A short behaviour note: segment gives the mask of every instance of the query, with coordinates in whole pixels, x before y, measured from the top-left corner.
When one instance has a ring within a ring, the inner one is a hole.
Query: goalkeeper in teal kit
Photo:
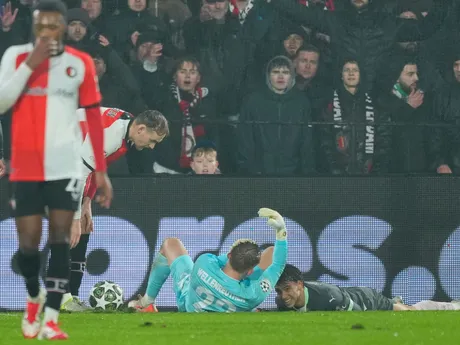
[[[184,312],[228,312],[251,311],[261,304],[274,288],[285,266],[287,257],[287,233],[283,217],[277,212],[267,208],[261,208],[258,213],[260,217],[268,218],[267,224],[276,231],[276,237],[275,246],[267,249],[261,254],[257,244],[253,240],[242,239],[235,242],[226,256],[219,256],[207,253],[199,256],[194,264],[182,243],[179,239],[169,238],[164,241],[158,254],[153,263],[146,293],[135,300],[129,302],[128,306],[137,309],[142,312],[156,312],[155,299],[168,276],[172,275],[178,310]]]

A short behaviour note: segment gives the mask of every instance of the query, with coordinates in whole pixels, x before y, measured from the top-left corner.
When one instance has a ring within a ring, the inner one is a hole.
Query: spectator
[[[398,54],[410,55],[417,65],[420,73],[419,87],[426,92],[436,92],[439,88],[443,87],[445,83],[440,73],[436,70],[435,66],[432,62],[428,48],[425,42],[415,41],[417,42],[398,42],[399,49]],[[399,14],[400,18],[412,19],[413,20],[418,20],[424,16],[420,13],[417,14],[401,6],[401,13]]]
[[[103,13],[103,9],[102,7],[103,3],[102,0],[81,0],[81,8],[87,12],[95,35],[103,34],[106,37],[110,37],[110,33],[107,26],[108,24],[108,19],[107,15]]]
[[[132,71],[137,80],[138,84],[142,86],[141,91],[142,96],[149,109],[155,109],[159,108],[168,95],[168,90],[165,86],[170,84],[170,78],[167,73],[163,55],[163,39],[162,34],[156,31],[141,33],[136,42],[137,53],[136,57],[136,61],[132,63]]]
[[[297,22],[316,29],[329,35],[331,40],[331,47],[335,48],[334,54],[340,61],[345,56],[360,55],[355,57],[362,62],[361,70],[366,76],[366,80],[362,80],[362,87],[371,88],[375,79],[375,71],[380,62],[388,61],[390,52],[396,42],[405,42],[418,41],[426,39],[436,32],[442,24],[447,13],[448,5],[453,1],[437,1],[433,10],[422,20],[417,21],[406,19],[397,18],[385,12],[379,12],[374,9],[375,1],[369,0],[345,0],[343,5],[347,8],[341,11],[325,11],[316,7],[305,7],[291,0],[271,0],[275,8]]]
[[[65,44],[69,45],[73,47],[84,51],[90,43],[90,34],[88,34],[88,26],[90,22],[90,19],[87,12],[80,8],[76,8],[68,10],[67,19],[68,24],[67,29]]]
[[[218,169],[219,163],[217,159],[217,148],[213,142],[209,141],[201,141],[196,144],[192,151],[192,159],[191,163],[192,175],[210,175],[221,174],[220,170]]]
[[[296,73],[296,86],[299,90],[303,91],[312,103],[312,118],[315,120],[319,119],[321,111],[329,100],[328,101],[329,88],[325,85],[330,83],[325,80],[319,74],[321,53],[315,46],[308,44],[299,48],[294,60]]]
[[[361,85],[362,75],[359,63],[353,59],[345,59],[343,64],[340,83],[334,92],[332,101],[324,112],[323,117],[324,122],[333,122],[337,124],[322,127],[321,134],[322,149],[328,164],[328,172],[337,175],[344,175],[367,174],[379,172],[382,164],[386,165],[387,157],[389,153],[389,136],[385,132],[387,128],[375,125],[377,112],[370,96]],[[350,121],[354,124],[346,124]]]
[[[129,62],[132,58],[131,50],[135,47],[137,38],[141,32],[158,30],[163,32],[167,31],[165,23],[162,20],[151,15],[148,10],[146,4],[146,0],[127,0],[128,8],[115,17],[110,21],[109,28],[111,32],[111,37],[108,37],[113,44],[114,49],[115,49],[125,62]]]
[[[0,55],[1,57],[9,46],[25,43],[28,41],[31,30],[31,16],[30,9],[23,5],[19,4],[13,7],[11,2],[6,2],[5,5],[0,7],[0,21],[1,25],[0,36]]]
[[[176,67],[174,75],[174,81],[170,87],[169,93],[164,102],[160,107],[160,111],[167,117],[170,125],[170,137],[165,141],[157,145],[156,152],[157,159],[154,165],[154,169],[155,173],[167,173],[171,174],[186,173],[190,171],[191,153],[197,141],[202,140],[210,140],[218,144],[218,138],[216,126],[204,121],[211,120],[216,117],[216,105],[212,95],[209,89],[201,86],[201,70],[199,62],[194,58],[185,57],[179,60]]]
[[[419,88],[418,66],[410,57],[403,56],[401,57],[394,57],[393,64],[387,72],[392,81],[385,90],[382,90],[378,103],[385,117],[390,119],[393,122],[400,122],[405,125],[391,126],[392,134],[392,144],[391,159],[389,167],[389,173],[424,173],[428,172],[428,165],[427,152],[430,142],[427,128],[417,125],[428,121],[430,117],[429,112],[431,107],[430,94],[425,92]]]
[[[283,42],[283,49],[282,54],[285,55],[293,61],[296,56],[297,52],[300,47],[306,43],[307,37],[307,33],[302,27],[293,25],[295,26],[290,26],[285,29],[285,34],[283,38],[282,36]]]
[[[452,68],[449,83],[441,90],[436,95],[434,102],[433,112],[435,123],[452,124],[452,127],[448,127],[436,128],[431,131],[434,133],[432,145],[430,147],[430,158],[431,168],[439,173],[448,174],[453,173],[460,174],[460,129],[458,125],[460,122],[460,51],[458,44],[453,44],[451,56],[451,64]]]
[[[319,49],[315,46],[309,44],[300,47],[294,60],[296,72],[296,87],[303,92],[310,101],[312,111],[311,116],[313,121],[320,121],[323,111],[326,107],[329,101],[330,89],[329,82],[318,72],[324,67],[321,55]],[[315,159],[318,172],[324,173],[328,172],[329,165],[325,158],[326,157],[321,146],[320,134],[321,132],[321,127],[317,126],[313,128],[313,145],[316,157]]]
[[[158,17],[167,25],[170,36],[170,40],[175,48],[182,52],[185,51],[185,42],[183,34],[183,28],[184,24],[192,15],[188,6],[180,0],[150,0],[150,4],[149,6],[150,12],[153,16]]]
[[[295,81],[294,66],[288,58],[283,56],[277,56],[268,63],[266,75],[266,87],[251,94],[243,105],[240,116],[241,123],[237,128],[240,171],[244,173],[269,175],[282,175],[309,174],[313,172],[315,168],[312,141],[312,131],[306,123],[311,120],[310,102],[299,90],[294,87]],[[244,123],[248,121],[273,121],[292,122],[294,125],[270,124],[258,124]],[[302,122],[306,125],[298,125]]]
[[[91,45],[87,49],[88,53],[93,57],[95,64],[96,70],[99,80],[99,85],[103,99],[101,105],[106,107],[119,108],[135,114],[139,113],[146,109],[146,106],[142,99],[138,84],[130,69],[120,58],[116,52],[111,49],[110,45],[105,46],[102,44],[96,43]]]
[[[203,79],[207,86],[211,88],[216,96],[219,114],[231,121],[236,120],[240,110],[244,96],[257,87],[256,82],[264,78],[264,72],[262,68],[279,47],[280,40],[276,14],[263,2],[251,0],[246,1],[209,0],[203,0],[200,14],[188,20],[184,26],[184,32],[187,52],[197,57],[203,67]],[[219,152],[221,165],[224,171],[231,173],[236,165],[235,140],[236,135],[234,126],[228,125],[220,128],[220,137],[222,145]]]

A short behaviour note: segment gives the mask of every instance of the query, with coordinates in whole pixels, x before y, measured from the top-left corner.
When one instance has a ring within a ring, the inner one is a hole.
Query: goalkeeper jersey
[[[226,312],[251,311],[264,301],[273,289],[281,274],[286,263],[287,255],[287,241],[276,240],[272,264],[264,271],[257,267],[251,275],[242,280],[236,280],[226,275],[222,270],[228,261],[227,256],[218,256],[211,254],[203,254],[196,261],[190,279],[190,283],[186,305],[187,312],[199,312],[203,311],[218,312]]]

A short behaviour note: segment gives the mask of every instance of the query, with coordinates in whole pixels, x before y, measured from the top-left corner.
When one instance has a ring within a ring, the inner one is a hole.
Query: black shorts
[[[58,210],[77,211],[81,190],[81,181],[77,179],[64,179],[62,180],[37,182],[33,181],[28,182],[12,182],[12,188],[11,201],[10,203],[14,216],[18,217],[34,215],[45,215],[45,206],[50,210]]]
[[[350,287],[346,288],[341,288],[349,294],[351,299],[360,306],[363,311],[370,310],[393,310],[393,302],[390,298],[386,297],[382,294],[373,289],[365,287]]]

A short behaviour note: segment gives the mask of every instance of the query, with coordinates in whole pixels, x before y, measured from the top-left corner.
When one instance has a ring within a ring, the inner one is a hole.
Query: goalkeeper
[[[261,254],[258,246],[253,240],[241,239],[235,242],[227,255],[219,256],[207,253],[200,255],[194,264],[180,240],[172,238],[166,239],[160,248],[160,252],[154,260],[148,283],[146,294],[138,299],[130,302],[128,306],[144,312],[156,312],[155,299],[168,276],[172,274],[174,290],[179,311],[185,312],[228,312],[251,311],[264,301],[273,289],[285,266],[287,255],[287,233],[282,216],[276,211],[266,208],[261,208],[258,213],[260,217],[268,218],[267,224],[276,231],[276,237],[275,246],[267,249]]]

